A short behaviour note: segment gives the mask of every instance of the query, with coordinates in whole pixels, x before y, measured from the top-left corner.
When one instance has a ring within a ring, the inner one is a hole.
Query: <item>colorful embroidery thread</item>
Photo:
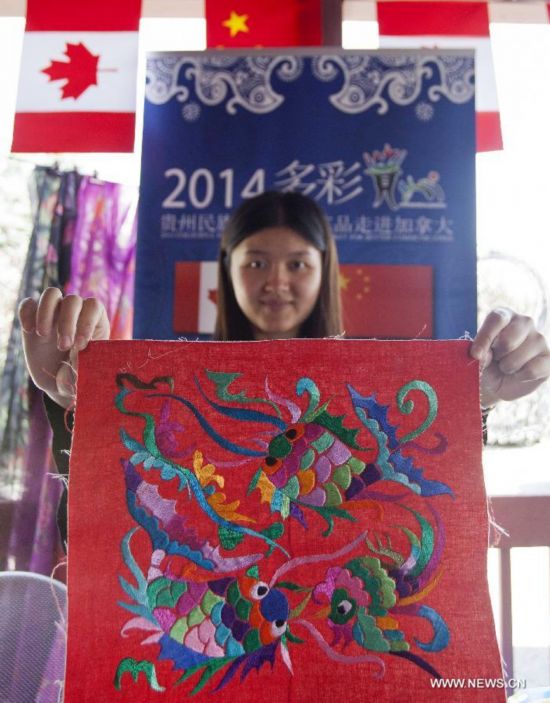
[[[407,416],[416,410],[411,396],[422,397],[427,410],[416,427],[405,432],[390,420],[389,407],[379,403],[374,392],[366,395],[350,384],[342,390],[349,412],[338,416],[331,411],[332,398],[323,398],[314,378],[296,378],[294,398],[273,392],[268,381],[251,396],[235,387],[247,378],[217,369],[206,373],[206,380],[196,376],[193,399],[178,389],[170,376],[144,380],[133,374],[118,374],[115,405],[122,414],[140,419],[140,437],[121,427],[120,438],[126,451],[122,462],[128,511],[136,525],[121,541],[122,559],[134,582],[121,573],[118,579],[127,599],[119,603],[131,616],[122,629],[123,637],[138,629],[145,634],[142,645],[157,644],[157,659],[122,658],[113,681],[118,690],[144,675],[153,691],[165,690],[157,674],[157,662],[168,660],[181,674],[173,686],[193,678],[193,695],[218,675],[212,691],[221,691],[238,672],[242,680],[268,662],[273,669],[278,655],[292,673],[292,649],[314,642],[329,658],[340,663],[372,665],[372,676],[383,677],[389,658],[402,658],[432,677],[441,677],[437,667],[424,654],[436,654],[447,648],[451,635],[443,616],[428,603],[441,575],[446,530],[433,498],[453,501],[453,488],[431,477],[419,463],[422,453],[444,453],[448,440],[435,432],[436,446],[425,447],[417,441],[438,418],[437,392],[424,380],[411,380],[398,391],[393,410]],[[145,531],[150,542],[150,564],[141,567],[132,552],[132,542],[137,531]],[[234,478],[240,472],[251,473],[246,493],[238,495]],[[430,636],[422,640],[416,633],[418,620],[429,625]],[[322,542],[321,552],[311,548]]]

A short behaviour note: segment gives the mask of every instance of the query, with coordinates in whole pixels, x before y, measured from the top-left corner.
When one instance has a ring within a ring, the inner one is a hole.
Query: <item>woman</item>
[[[214,337],[219,340],[235,340],[334,336],[344,333],[341,320],[336,247],[326,219],[315,202],[298,193],[267,192],[243,203],[232,215],[222,237],[218,263],[218,314]],[[110,328],[104,307],[96,298],[82,299],[74,294],[64,297],[58,289],[48,288],[38,302],[28,299],[21,302],[19,314],[24,334],[24,349],[29,371],[35,383],[57,404],[65,408],[70,407],[74,397],[74,375],[77,353],[85,348],[90,340],[108,339]],[[536,330],[532,319],[499,307],[490,313],[481,326],[470,348],[471,356],[481,362],[481,405],[487,409],[501,400],[512,400],[529,394],[550,376],[550,350],[544,337]]]

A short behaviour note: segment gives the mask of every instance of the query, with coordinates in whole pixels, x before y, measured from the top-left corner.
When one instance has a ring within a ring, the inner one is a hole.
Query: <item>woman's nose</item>
[[[284,263],[279,264],[274,262],[269,268],[265,284],[266,290],[283,290],[288,288],[290,283],[289,278],[288,271]]]

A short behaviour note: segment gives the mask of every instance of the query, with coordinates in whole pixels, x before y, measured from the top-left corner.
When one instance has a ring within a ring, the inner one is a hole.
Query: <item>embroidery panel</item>
[[[338,694],[345,679],[348,700],[435,701],[503,701],[499,692],[433,690],[432,679],[501,677],[485,577],[487,522],[480,459],[481,433],[476,365],[469,360],[466,342],[291,341],[284,342],[222,343],[122,342],[97,343],[81,357],[75,437],[71,461],[69,651],[66,701],[247,700],[268,696],[273,701],[309,701],[314,691],[325,701]],[[84,644],[77,633],[89,633]]]

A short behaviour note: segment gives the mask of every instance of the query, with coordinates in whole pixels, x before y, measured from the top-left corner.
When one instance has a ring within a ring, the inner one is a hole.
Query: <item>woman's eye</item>
[[[265,263],[263,261],[259,260],[252,260],[248,262],[248,267],[254,269],[261,269],[265,267]]]
[[[306,268],[307,266],[306,262],[299,260],[291,262],[290,267],[293,270],[302,270]]]

